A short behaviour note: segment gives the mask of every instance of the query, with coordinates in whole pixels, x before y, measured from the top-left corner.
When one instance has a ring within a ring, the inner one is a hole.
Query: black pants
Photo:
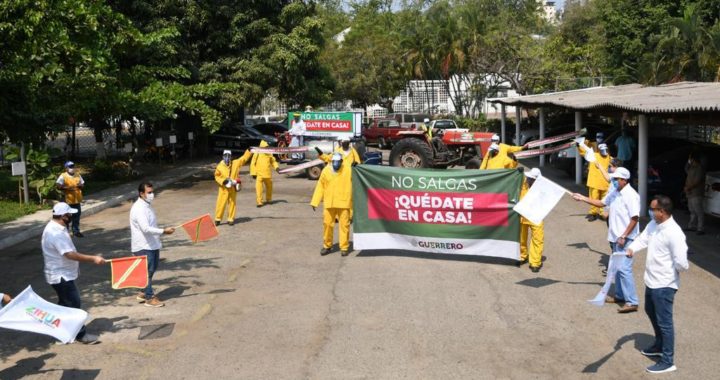
[[[79,229],[80,224],[81,210],[81,204],[79,203],[77,204],[69,204],[70,207],[78,210],[78,212],[74,214],[71,214],[71,231],[73,234],[80,233],[80,227]]]
[[[81,302],[79,292],[73,280],[71,281],[67,281],[62,278],[60,283],[51,285],[56,292],[58,299],[58,304],[62,306],[81,309]],[[86,333],[86,328],[84,325],[76,336],[76,340],[82,338]]]

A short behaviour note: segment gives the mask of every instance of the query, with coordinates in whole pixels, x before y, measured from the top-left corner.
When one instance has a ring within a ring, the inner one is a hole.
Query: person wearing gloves
[[[78,210],[70,207],[66,202],[59,202],[52,208],[52,220],[48,223],[43,231],[41,239],[41,247],[43,256],[45,281],[55,290],[58,297],[58,304],[62,306],[80,309],[82,308],[80,293],[75,282],[79,275],[79,262],[86,262],[101,265],[106,263],[105,259],[99,255],[89,255],[78,252],[68,232],[67,228],[71,221],[72,217]],[[76,336],[76,340],[85,344],[94,344],[99,343],[98,336],[87,332],[84,325]]]
[[[650,217],[650,222],[636,240],[627,246],[625,251],[627,256],[632,258],[637,251],[647,248],[646,262],[644,275],[645,291],[645,311],[649,318],[655,334],[655,340],[651,346],[641,350],[642,355],[659,358],[658,362],[646,368],[647,373],[661,373],[675,371],[674,358],[674,339],[673,308],[674,298],[679,286],[679,272],[689,270],[687,255],[688,248],[685,234],[672,216],[673,203],[668,196],[658,195],[651,201],[648,212]]]
[[[227,218],[228,224],[233,226],[236,212],[236,195],[240,188],[240,175],[239,177],[240,168],[248,162],[252,158],[252,154],[248,149],[239,159],[231,160],[231,150],[223,150],[223,160],[219,162],[215,169],[214,176],[215,180],[219,187],[215,211],[215,225],[219,225],[225,213],[226,205],[228,208],[228,214]]]
[[[542,222],[535,224],[521,216],[520,256],[520,260],[517,266],[521,266],[529,261],[529,266],[532,272],[537,273],[542,267],[542,255],[544,247],[544,226]],[[521,190],[520,199],[524,197],[532,186],[537,178],[541,177],[541,171],[536,167],[524,173],[525,177]],[[528,248],[528,233],[531,233],[531,240]]]
[[[263,153],[253,155],[250,166],[250,174],[256,179],[256,199],[257,207],[261,207],[265,204],[270,204],[272,200],[272,191],[273,187],[272,178],[272,172],[273,170],[277,171],[279,166],[273,154]],[[262,139],[258,147],[263,148],[268,147],[268,143]],[[265,202],[263,202],[263,186],[265,190]]]
[[[630,184],[630,173],[626,168],[618,167],[610,176],[612,181],[616,181],[617,191],[608,194],[601,200],[593,199],[578,193],[571,195],[575,200],[584,202],[599,208],[607,206],[609,208],[608,231],[607,238],[611,248],[612,252],[622,252],[635,239],[639,232],[638,224],[640,209],[640,197]],[[623,257],[618,266],[615,282],[615,297],[606,297],[606,303],[624,303],[624,306],[618,309],[618,313],[629,313],[637,311],[639,303],[633,275],[633,257]]]
[[[152,279],[160,260],[159,251],[162,247],[160,236],[164,234],[170,234],[174,233],[175,229],[171,227],[163,228],[158,228],[156,215],[152,206],[155,196],[153,185],[148,182],[142,182],[138,188],[138,198],[134,203],[130,211],[129,219],[131,235],[131,251],[134,256],[146,256],[148,269],[148,285],[143,291],[137,294],[136,299],[142,303],[149,307],[161,307],[165,304],[159,300],[152,287]]]
[[[491,138],[491,144],[480,165],[480,169],[497,169],[510,168],[513,164],[508,161],[512,161],[508,154],[524,150],[527,146],[527,144],[522,146],[512,146],[507,144],[501,143],[499,135],[495,134]]]
[[[85,183],[81,175],[76,171],[74,162],[68,161],[64,164],[65,170],[56,180],[56,187],[64,193],[65,202],[72,208],[78,211],[72,215],[70,227],[73,235],[80,238],[85,237],[80,231],[81,202],[83,198],[82,189]]]
[[[601,200],[607,195],[609,187],[609,183],[605,178],[602,171],[597,167],[608,168],[612,159],[609,153],[607,145],[601,142],[598,146],[598,151],[594,152],[594,156],[596,164],[589,164],[588,175],[586,185],[588,188],[589,198],[596,200]],[[603,209],[592,205],[591,206],[586,217],[587,221],[593,221],[599,218],[602,219]],[[584,151],[584,149],[578,146],[579,150]]]
[[[323,218],[323,247],[320,252],[323,256],[329,254],[333,243],[333,234],[336,218],[339,222],[339,244],[342,256],[346,256],[350,253],[349,248],[349,235],[351,219],[352,195],[351,168],[344,165],[342,154],[334,153],[330,164],[324,168],[318,181],[310,204],[315,212],[321,201],[324,205]]]

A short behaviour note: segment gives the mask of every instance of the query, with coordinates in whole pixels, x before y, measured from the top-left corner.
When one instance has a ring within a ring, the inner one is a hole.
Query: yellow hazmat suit
[[[508,157],[508,153],[514,153],[525,149],[521,146],[511,146],[500,142],[498,154],[493,157],[491,157],[488,151],[483,158],[480,169],[504,169],[511,168],[515,164],[507,161],[514,161]]]
[[[589,198],[600,200],[604,198],[607,193],[609,187],[609,183],[605,178],[602,172],[598,169],[596,165],[591,163],[589,166],[586,184],[588,188]],[[595,150],[594,154],[596,162],[603,168],[606,170],[609,166],[612,158],[609,154],[604,156]],[[599,207],[591,206],[589,210],[590,215],[602,216],[603,212],[603,209]],[[585,149],[578,147],[580,154],[585,155]]]
[[[521,216],[520,256],[521,260],[528,260],[530,266],[537,268],[542,265],[542,256],[544,248],[544,226],[542,221],[540,224],[535,224]],[[527,180],[524,180],[521,191],[520,198],[522,199],[529,190],[527,183]],[[531,233],[530,247],[528,251],[528,233]]]
[[[258,206],[262,206],[265,203],[270,203],[272,200],[272,191],[273,187],[272,178],[272,171],[278,169],[278,164],[275,158],[272,154],[263,153],[261,154],[255,154],[252,159],[250,167],[250,174],[256,177],[256,202]],[[259,148],[263,148],[269,146],[264,140],[260,142]],[[265,189],[265,202],[262,201],[263,189],[263,185]]]
[[[215,213],[215,221],[220,222],[224,216],[226,206],[228,206],[228,214],[227,219],[229,223],[233,223],[235,218],[236,210],[236,190],[234,186],[226,187],[224,183],[227,180],[237,180],[239,176],[240,167],[246,164],[248,160],[252,157],[252,153],[247,149],[244,154],[239,158],[231,161],[230,166],[226,165],[224,161],[220,161],[216,167],[214,174],[215,181],[219,185]]]
[[[341,251],[349,251],[349,237],[352,201],[351,167],[346,167],[344,162],[336,172],[331,165],[326,166],[323,170],[317,184],[310,205],[317,208],[322,200],[324,205],[323,220],[323,247],[328,249],[332,247],[333,241],[333,233],[336,217],[339,222],[339,243]]]

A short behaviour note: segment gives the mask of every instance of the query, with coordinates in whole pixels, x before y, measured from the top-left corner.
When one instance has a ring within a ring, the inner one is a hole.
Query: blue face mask
[[[619,186],[618,180],[616,178],[612,178],[614,179],[611,179],[611,183],[613,187],[617,189]]]
[[[231,156],[223,156],[223,160],[227,166],[228,165],[229,165]]]
[[[340,168],[342,164],[342,161],[332,161],[332,166],[335,171],[338,171]]]
[[[650,209],[649,208],[648,213],[649,217],[651,221],[654,221],[655,220],[655,216],[653,211]]]

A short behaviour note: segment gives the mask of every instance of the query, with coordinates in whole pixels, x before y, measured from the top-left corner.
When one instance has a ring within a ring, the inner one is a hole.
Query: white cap
[[[491,141],[495,142],[499,142],[500,140],[500,138],[498,134],[493,134],[492,138],[491,136]]]
[[[603,143],[602,143],[598,145],[598,149],[601,151],[605,150],[606,152],[608,149],[608,148],[607,144]]]
[[[497,143],[493,143],[489,146],[489,150],[492,150],[499,151],[499,145]]]
[[[59,216],[67,214],[74,214],[78,212],[78,210],[74,208],[71,208],[67,203],[63,202],[58,202],[60,203],[55,204],[53,208],[53,215],[55,216]]]
[[[429,123],[430,121],[430,119],[429,118],[425,118],[423,122],[425,123]]]
[[[229,150],[224,150],[223,152],[223,156],[226,155],[230,155],[233,153]]]
[[[617,167],[613,173],[610,173],[610,177],[613,178],[617,178],[626,179],[626,180],[630,179],[630,173],[627,168],[621,167]]]
[[[524,172],[524,175],[529,178],[536,179],[541,176],[541,171],[537,168],[533,168],[528,171]]]

